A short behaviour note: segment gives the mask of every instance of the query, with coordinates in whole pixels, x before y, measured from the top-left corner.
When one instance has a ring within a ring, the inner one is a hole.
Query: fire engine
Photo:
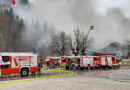
[[[99,66],[99,57],[97,56],[82,56],[80,60],[80,68],[82,71],[85,67],[86,68],[90,69],[95,67],[98,68]]]
[[[46,66],[48,66],[52,68],[54,68],[60,66],[60,61],[61,57],[46,57],[45,62]]]
[[[106,56],[100,56],[99,63],[100,67],[107,68],[105,67],[113,68],[118,67],[119,69],[119,61],[117,61],[115,56],[108,55]]]
[[[116,59],[115,56],[107,55],[105,56],[70,56],[54,57],[47,57],[45,60],[45,64],[48,66],[50,66],[54,68],[58,65],[59,66],[62,68],[66,68],[67,70],[72,69],[79,69],[83,70],[85,68],[89,69],[94,68],[99,68],[103,67],[101,68],[111,67],[109,68],[119,67],[119,63]]]
[[[65,56],[61,57],[61,58],[60,62],[62,63],[60,63],[62,67],[62,64],[66,64],[63,66],[67,68],[65,69],[75,69],[79,67],[80,65],[79,66],[80,62],[80,56]]]
[[[71,56],[67,57],[70,59],[70,64],[69,65],[71,69],[76,69],[80,68],[80,56]]]
[[[61,56],[60,65],[60,66],[66,68],[68,71],[70,68],[70,63],[73,62],[72,57],[74,56],[69,57],[71,56],[63,56],[62,58]]]
[[[28,76],[29,73],[32,72],[30,73],[35,73],[39,68],[38,69],[39,58],[38,54],[34,54],[33,52],[0,52],[0,75],[4,75],[15,74],[20,74],[22,76]]]

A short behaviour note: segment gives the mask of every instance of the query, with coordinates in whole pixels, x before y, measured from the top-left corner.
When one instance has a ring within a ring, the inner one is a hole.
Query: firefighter
[[[70,64],[71,69],[74,69],[75,65],[74,64],[74,60],[71,59]]]
[[[65,59],[61,62],[61,66],[59,67],[63,68],[67,67],[66,60]]]
[[[39,66],[38,75],[42,75],[41,74],[42,62],[43,61],[42,56],[39,61],[40,61]],[[35,76],[35,73],[34,74]]]

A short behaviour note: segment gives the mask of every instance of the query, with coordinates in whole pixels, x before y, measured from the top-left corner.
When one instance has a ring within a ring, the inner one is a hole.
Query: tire
[[[23,77],[24,77],[28,76],[29,72],[29,70],[27,69],[21,69],[20,75]]]
[[[114,69],[114,67],[112,66],[110,66],[110,69]]]
[[[100,65],[98,63],[97,68],[98,69],[100,69]]]
[[[76,68],[78,71],[80,69],[80,65],[79,64]]]
[[[84,70],[84,68],[82,67],[80,67],[80,70]]]
[[[103,69],[106,69],[106,66],[102,66]]]
[[[69,66],[66,66],[66,70],[69,70]]]
[[[80,68],[76,67],[76,71],[77,70]]]
[[[120,66],[119,63],[117,67],[118,67],[119,70]]]

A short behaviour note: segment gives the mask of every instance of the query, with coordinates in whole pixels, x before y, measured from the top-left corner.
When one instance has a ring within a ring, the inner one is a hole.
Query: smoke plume
[[[130,18],[126,15],[124,10],[119,6],[112,6],[105,10],[105,13],[103,10],[102,12],[99,10],[100,4],[102,0],[27,0],[27,4],[25,5],[21,4],[20,2],[19,6],[20,7],[16,9],[16,13],[25,20],[29,23],[33,22],[32,21],[32,20],[37,21],[39,21],[40,24],[46,21],[51,25],[53,25],[55,26],[57,31],[60,30],[66,31],[68,33],[72,33],[74,29],[77,25],[80,27],[87,33],[91,25],[95,26],[93,32],[92,30],[89,36],[89,41],[91,38],[92,42],[91,45],[91,49],[98,50],[99,50],[105,47],[111,43],[114,42],[118,42],[124,44],[124,41],[129,38],[130,30],[129,32],[130,26]],[[33,42],[35,40],[39,40],[38,45],[39,46],[48,41],[44,40],[48,37],[51,37],[51,33],[49,36],[46,34],[45,38],[44,35],[40,36],[41,34],[41,32],[44,33],[42,30],[44,30],[46,29],[41,26],[43,25],[40,25],[39,28],[42,28],[41,31],[38,31],[32,26],[29,27],[27,32],[26,35],[28,37],[32,38],[33,34],[36,34],[37,38],[31,41]],[[125,2],[125,1],[120,0],[120,1]],[[36,39],[38,38],[42,38],[40,39]],[[114,1],[116,0],[111,0]]]

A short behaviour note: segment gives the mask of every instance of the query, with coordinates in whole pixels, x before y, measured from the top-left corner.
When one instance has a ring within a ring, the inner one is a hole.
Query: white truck
[[[0,52],[0,75],[19,74],[22,76],[28,76],[29,73],[32,72],[30,73],[35,73],[39,68],[38,69],[39,58],[38,54],[34,54],[33,52]]]

